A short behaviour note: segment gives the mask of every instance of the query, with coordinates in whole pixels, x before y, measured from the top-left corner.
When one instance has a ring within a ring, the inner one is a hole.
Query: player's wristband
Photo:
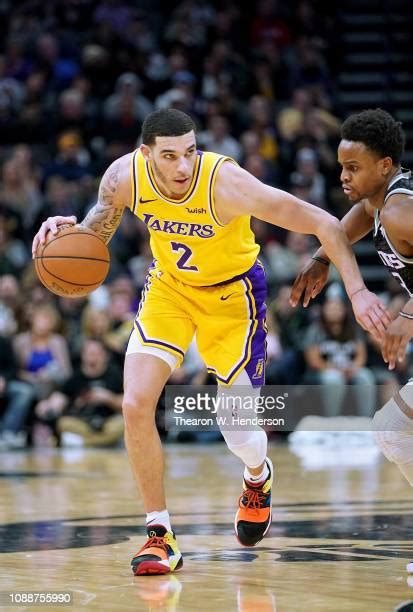
[[[312,259],[327,266],[331,265],[330,264],[330,263],[327,259],[317,256],[312,256]]]
[[[366,287],[363,287],[355,291],[349,296],[350,298],[351,301],[355,295],[360,292],[366,290]]]
[[[413,314],[407,313],[403,311],[400,311],[399,314],[402,317],[411,320],[413,320]]]

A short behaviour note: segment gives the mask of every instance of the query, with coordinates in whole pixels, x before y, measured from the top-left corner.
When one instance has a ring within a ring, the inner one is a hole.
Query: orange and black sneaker
[[[163,525],[151,525],[147,531],[148,537],[147,541],[132,559],[131,564],[134,575],[155,575],[171,573],[180,569],[184,563],[176,541],[175,534],[171,531],[170,533]]]
[[[243,493],[239,499],[239,508],[235,517],[235,532],[240,543],[245,546],[254,546],[261,541],[269,529],[271,522],[271,492],[273,480],[273,466],[271,461],[267,456],[266,461],[269,471],[269,475],[263,484],[254,485],[244,479],[243,485],[244,489]]]

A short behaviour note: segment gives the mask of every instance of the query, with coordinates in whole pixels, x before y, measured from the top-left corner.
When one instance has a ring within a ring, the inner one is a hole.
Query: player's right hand
[[[290,303],[294,308],[303,298],[303,306],[307,307],[311,299],[313,299],[322,291],[328,280],[329,270],[329,266],[317,261],[318,260],[311,259],[297,276],[292,287],[290,298]]]
[[[77,218],[74,216],[65,217],[63,216],[53,216],[55,217],[50,217],[45,221],[42,224],[38,232],[34,237],[32,244],[32,256],[34,259],[39,244],[44,244],[46,240],[46,234],[50,231],[55,235],[58,231],[58,227],[64,225],[75,225],[77,222]]]

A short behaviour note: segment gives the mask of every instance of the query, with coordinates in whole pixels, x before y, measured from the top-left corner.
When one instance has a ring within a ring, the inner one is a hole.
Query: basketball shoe
[[[239,499],[239,508],[235,517],[235,532],[240,543],[245,546],[254,546],[263,539],[269,528],[271,523],[271,491],[273,480],[273,468],[271,460],[267,457],[266,462],[269,469],[269,475],[265,482],[257,485],[252,484],[244,479],[243,486],[244,490]]]
[[[174,533],[167,531],[165,527],[161,525],[151,525],[147,530],[148,539],[142,548],[136,553],[131,562],[132,570],[135,575],[144,575],[167,574],[179,570],[183,564],[182,556],[178,548],[177,542]]]

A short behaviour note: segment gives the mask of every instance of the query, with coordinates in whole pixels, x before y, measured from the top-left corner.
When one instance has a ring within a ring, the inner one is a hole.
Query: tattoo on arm
[[[120,176],[120,163],[115,163],[106,173],[102,179],[99,190],[98,201],[91,209],[81,223],[81,225],[89,228],[96,232],[102,239],[107,244],[112,237],[120,222],[124,208],[124,206],[116,202],[116,196],[119,184]]]

